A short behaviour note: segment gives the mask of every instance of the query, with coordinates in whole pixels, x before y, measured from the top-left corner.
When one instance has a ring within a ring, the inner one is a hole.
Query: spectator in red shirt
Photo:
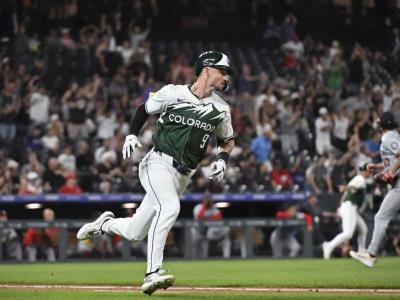
[[[209,241],[215,241],[222,244],[222,250],[224,258],[229,258],[231,253],[231,242],[229,238],[229,227],[223,226],[211,226],[207,227],[192,228],[192,233],[193,239],[196,245],[194,248],[195,252],[195,256],[199,256],[202,258],[207,258],[209,249]],[[195,220],[200,221],[218,221],[222,220],[222,214],[220,210],[212,201],[210,193],[205,193],[202,202],[196,205],[193,210],[193,215]]]
[[[65,177],[66,181],[64,185],[60,187],[61,188],[57,191],[61,194],[79,194],[83,193],[83,192],[80,186],[78,185],[77,180],[75,174],[71,173]]]
[[[296,257],[300,251],[301,247],[300,243],[296,240],[296,227],[288,226],[276,228],[272,233],[270,237],[270,244],[272,249],[273,257],[278,258],[283,257],[285,249],[289,250],[289,257]],[[298,206],[294,203],[290,203],[287,208],[276,213],[276,219],[305,219],[307,224],[307,229],[312,232],[313,224],[313,220],[311,215],[307,213],[302,213],[298,212]]]
[[[293,185],[293,179],[291,174],[289,170],[285,169],[283,169],[280,160],[275,160],[273,163],[273,167],[271,173],[271,184],[275,191],[288,191],[292,189]]]
[[[36,261],[39,254],[46,257],[48,261],[56,261],[56,253],[55,249],[58,248],[59,240],[59,232],[58,228],[47,228],[45,229],[29,228],[24,235],[23,244],[27,253],[29,261]],[[54,211],[48,208],[43,211],[43,219],[48,222],[54,221],[55,217]]]

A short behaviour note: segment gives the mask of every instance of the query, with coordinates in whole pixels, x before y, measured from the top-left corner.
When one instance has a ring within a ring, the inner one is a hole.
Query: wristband
[[[228,152],[221,152],[217,154],[217,158],[218,160],[221,159],[225,161],[225,163],[228,163],[229,157],[230,156]]]

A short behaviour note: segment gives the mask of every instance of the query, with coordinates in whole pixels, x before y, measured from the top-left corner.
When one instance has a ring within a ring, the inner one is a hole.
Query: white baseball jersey
[[[346,196],[346,200],[351,202],[355,205],[359,207],[361,206],[365,196],[365,191],[367,187],[367,181],[365,177],[360,174],[357,174],[353,179],[352,178],[348,184],[349,189]]]
[[[227,140],[233,137],[233,129],[231,123],[231,118],[229,105],[216,93],[212,92],[211,96],[200,100],[191,92],[189,86],[185,85],[170,85],[165,86],[155,93],[151,93],[145,105],[147,113],[152,114],[161,114],[157,122],[157,129],[153,136],[153,140],[157,148],[176,159],[180,163],[190,168],[195,169],[206,151],[210,136],[214,133],[218,139]]]

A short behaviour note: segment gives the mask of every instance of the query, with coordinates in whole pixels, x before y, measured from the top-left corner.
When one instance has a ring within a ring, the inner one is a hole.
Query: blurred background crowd
[[[400,42],[398,29],[393,27],[393,33],[386,46],[376,50],[357,43],[343,45],[337,39],[324,42],[307,35],[301,36],[297,30],[298,18],[289,12],[281,22],[268,16],[259,43],[250,48],[245,45],[233,46],[227,42],[179,41],[153,40],[149,38],[153,22],[160,14],[158,1],[121,1],[116,5],[110,1],[104,1],[93,10],[93,2],[64,1],[60,2],[22,1],[11,7],[9,35],[2,39],[0,87],[0,112],[1,164],[0,193],[33,194],[37,193],[128,192],[141,192],[136,170],[137,163],[152,144],[151,135],[154,128],[155,118],[148,122],[141,137],[143,151],[132,161],[121,161],[120,149],[137,106],[146,100],[150,91],[155,91],[165,84],[188,84],[194,81],[193,63],[198,54],[207,49],[215,49],[228,53],[237,72],[230,92],[225,98],[231,105],[237,144],[229,164],[224,188],[211,187],[213,192],[238,192],[289,191],[308,190],[316,193],[338,191],[338,187],[354,175],[354,167],[365,161],[379,159],[379,133],[376,128],[376,119],[380,112],[391,110],[400,122],[400,82],[398,76],[398,61],[400,53]],[[204,191],[208,185],[205,174],[212,156],[206,156],[188,191]],[[216,148],[212,143],[209,152]]]
[[[131,118],[137,107],[147,99],[149,92],[157,90],[165,84],[191,84],[195,79],[193,65],[198,54],[209,49],[222,51],[229,56],[236,72],[232,80],[232,88],[224,98],[230,104],[236,137],[236,145],[228,165],[223,185],[210,184],[207,178],[209,163],[215,156],[215,143],[211,143],[206,157],[201,163],[187,192],[258,192],[305,191],[313,194],[334,193],[356,174],[357,166],[366,161],[379,161],[380,134],[375,123],[380,112],[391,110],[400,123],[400,36],[397,17],[391,12],[399,10],[387,1],[321,1],[320,5],[308,0],[301,4],[284,0],[279,6],[271,1],[166,1],[154,0],[88,1],[66,0],[62,1],[8,0],[0,3],[0,194],[22,194],[63,193],[67,194],[143,192],[137,176],[137,164],[152,145],[151,136],[157,119],[151,118],[143,129],[140,139],[143,147],[133,160],[122,160],[121,151]],[[371,187],[371,194],[379,197],[383,194],[380,188]]]

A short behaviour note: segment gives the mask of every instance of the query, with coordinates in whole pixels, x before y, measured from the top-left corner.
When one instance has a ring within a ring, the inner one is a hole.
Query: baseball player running
[[[144,282],[141,288],[144,293],[151,294],[160,288],[167,288],[174,284],[174,275],[165,275],[162,269],[163,253],[167,236],[179,213],[180,207],[179,197],[185,190],[197,166],[206,151],[211,135],[216,134],[218,149],[217,160],[211,164],[211,173],[208,179],[222,181],[227,161],[234,146],[233,131],[229,105],[214,91],[227,91],[229,76],[232,72],[228,58],[225,54],[214,51],[207,51],[198,56],[195,66],[195,72],[198,77],[195,83],[191,85],[166,85],[157,92],[150,94],[146,103],[140,105],[131,122],[130,133],[126,138],[123,148],[123,159],[129,158],[133,156],[137,147],[141,147],[138,137],[140,131],[149,115],[160,114],[153,137],[154,147],[143,159],[139,165],[139,178],[146,192],[145,196],[135,215],[129,218],[115,218],[113,212],[104,212],[96,221],[84,225],[76,235],[79,240],[86,239],[102,233],[112,233],[120,235],[129,240],[141,240],[148,236],[147,270],[145,274]]]
[[[386,229],[390,221],[397,213],[400,208],[400,181],[398,175],[400,164],[399,153],[400,155],[400,135],[397,129],[398,125],[394,120],[394,115],[390,112],[383,112],[378,121],[378,125],[382,133],[380,150],[381,156],[383,162],[378,164],[372,163],[367,164],[367,168],[372,171],[383,171],[376,176],[376,178],[387,183],[392,187],[386,195],[374,219],[375,220],[372,239],[366,253],[350,251],[350,256],[369,267],[373,267],[376,261],[379,247],[385,235]]]
[[[366,163],[358,167],[358,174],[353,178],[350,181],[347,185],[342,187],[344,194],[342,198],[344,200],[341,204],[338,211],[342,219],[342,227],[343,231],[330,241],[322,243],[323,255],[324,259],[330,259],[333,250],[344,242],[351,239],[356,229],[358,230],[358,240],[357,238],[358,251],[363,254],[366,250],[367,225],[358,212],[358,210],[364,201],[367,184],[367,180],[370,174]]]

